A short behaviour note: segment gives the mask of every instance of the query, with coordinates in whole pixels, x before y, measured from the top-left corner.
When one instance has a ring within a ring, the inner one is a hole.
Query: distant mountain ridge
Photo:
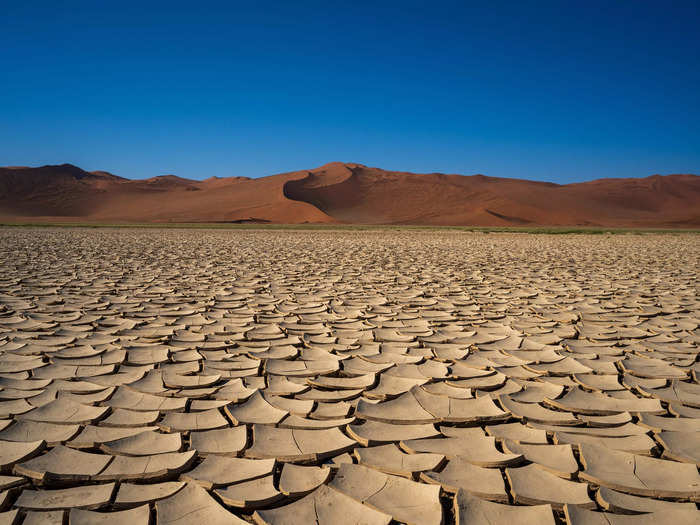
[[[199,181],[168,175],[133,181],[104,171],[87,172],[71,164],[53,166],[0,168],[0,219],[7,221],[128,222],[235,222],[304,223],[404,224],[427,225],[662,227],[692,228],[700,226],[700,175],[655,175],[643,178],[600,179],[587,182],[561,185],[554,183],[473,175],[423,174],[389,171],[353,163],[334,162],[314,169],[291,172],[253,179],[245,177],[211,178]]]

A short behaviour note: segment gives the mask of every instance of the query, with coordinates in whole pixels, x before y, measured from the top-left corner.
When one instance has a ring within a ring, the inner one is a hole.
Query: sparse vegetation
[[[296,230],[311,231],[316,230],[331,231],[335,230],[346,231],[457,231],[481,233],[513,233],[558,235],[567,234],[586,234],[593,235],[616,234],[675,234],[700,233],[700,229],[662,228],[617,228],[566,226],[527,227],[511,226],[447,226],[425,225],[380,225],[348,224],[297,224],[209,223],[100,223],[78,222],[54,222],[48,223],[38,222],[0,223],[0,227],[16,227],[97,228],[131,228],[208,229],[252,230]]]

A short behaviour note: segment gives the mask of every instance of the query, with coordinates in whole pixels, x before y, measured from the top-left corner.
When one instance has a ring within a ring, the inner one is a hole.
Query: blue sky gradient
[[[272,2],[4,2],[0,26],[0,165],[37,165],[69,162],[90,170],[104,169],[134,179],[169,173],[191,178],[215,176],[258,176],[313,167],[332,161],[349,161],[395,170],[473,174],[545,180],[562,183],[605,177],[647,176],[656,173],[700,173],[700,2],[594,1],[581,2],[547,1],[494,2],[496,8],[485,2]]]

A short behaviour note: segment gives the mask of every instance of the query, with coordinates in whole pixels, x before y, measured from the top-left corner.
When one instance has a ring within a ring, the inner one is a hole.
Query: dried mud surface
[[[563,236],[445,232],[257,231],[0,228],[0,523],[23,523],[429,523],[697,523],[700,494],[700,396],[698,267],[700,243],[697,235]]]

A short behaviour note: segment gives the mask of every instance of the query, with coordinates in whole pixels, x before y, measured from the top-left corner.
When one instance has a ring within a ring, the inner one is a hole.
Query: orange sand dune
[[[636,179],[604,179],[569,185],[492,177],[392,172],[350,163],[332,163],[312,170],[287,173],[254,179],[242,177],[214,178],[198,181],[167,175],[144,180],[130,180],[103,171],[87,172],[68,164],[35,168],[0,168],[0,217],[6,220],[27,221],[51,220],[109,222],[230,222],[404,224],[493,226],[533,225],[569,225],[627,227],[700,227],[700,177],[695,175],[654,176]]]

